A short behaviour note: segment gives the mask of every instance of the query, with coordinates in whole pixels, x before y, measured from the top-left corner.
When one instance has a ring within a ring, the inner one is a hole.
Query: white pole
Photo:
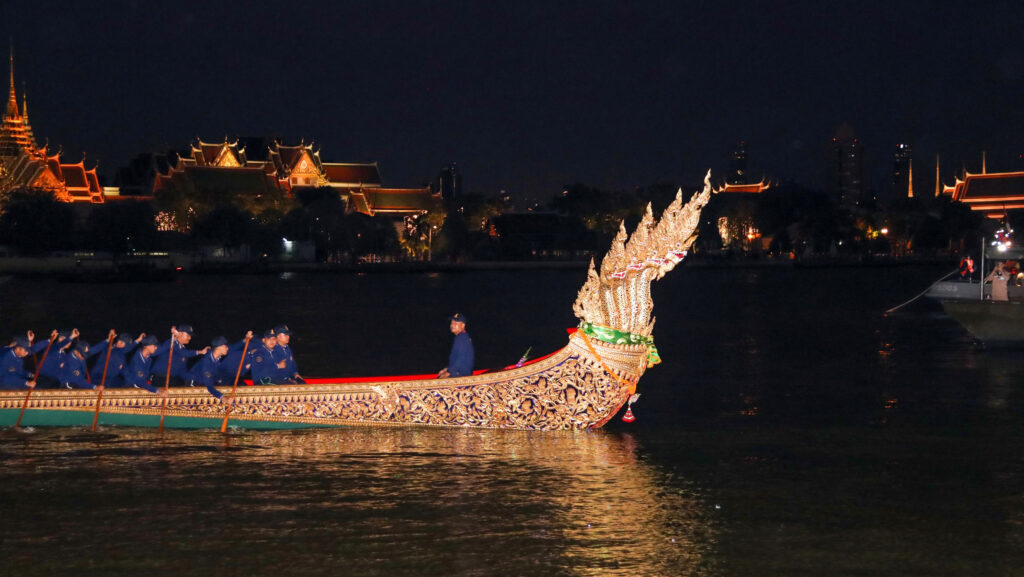
[[[979,300],[984,300],[985,270],[985,256],[986,240],[983,236],[981,243],[981,258],[980,279],[980,287]]]

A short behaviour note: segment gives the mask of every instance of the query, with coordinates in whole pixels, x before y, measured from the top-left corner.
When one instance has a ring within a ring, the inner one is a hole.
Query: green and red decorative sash
[[[579,330],[583,331],[586,335],[606,343],[613,344],[644,345],[647,347],[647,367],[649,368],[661,362],[660,357],[654,343],[653,337],[645,336],[590,323],[584,322],[580,323]]]

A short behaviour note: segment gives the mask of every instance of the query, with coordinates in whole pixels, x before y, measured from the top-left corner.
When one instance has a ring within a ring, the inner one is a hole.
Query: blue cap
[[[75,350],[82,353],[83,355],[88,353],[89,349],[89,345],[87,341],[79,340],[75,346]]]
[[[143,347],[153,345],[155,346],[159,344],[157,337],[153,335],[148,335],[142,339],[142,340],[139,344]]]
[[[27,350],[31,347],[31,345],[27,338],[23,337],[15,337],[13,340],[13,345],[15,348],[19,347],[23,348]]]
[[[222,336],[218,336],[213,339],[210,344],[211,348],[216,348],[220,346],[227,346],[228,342],[226,338]]]
[[[73,329],[59,329],[58,332],[58,337],[63,338],[70,337],[73,331]]]
[[[461,313],[456,312],[449,317],[449,321],[460,322],[467,325],[467,320],[465,316]]]
[[[178,325],[177,328],[178,332],[182,332],[187,334],[190,336],[194,335],[193,334],[193,328],[189,325]]]
[[[278,334],[282,334],[289,335],[289,337],[291,333],[289,328],[285,325],[280,325],[272,329]]]
[[[131,343],[133,340],[131,333],[122,333],[117,336],[117,341],[127,344]]]
[[[276,333],[273,329],[269,329],[264,332],[262,338],[265,339],[276,337]]]

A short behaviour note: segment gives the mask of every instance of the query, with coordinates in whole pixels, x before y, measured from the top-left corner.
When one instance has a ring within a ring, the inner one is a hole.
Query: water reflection
[[[173,566],[175,551],[201,550],[199,565],[180,574],[202,574],[204,559],[221,564],[225,555],[241,574],[295,573],[343,566],[352,574],[396,574],[413,567],[422,575],[478,574],[481,567],[500,566],[508,574],[666,575],[698,573],[714,539],[701,496],[638,457],[634,438],[604,432],[555,434],[456,430],[366,429],[233,434],[226,440],[213,432],[172,432],[159,441],[152,431],[108,429],[98,436],[84,431],[39,431],[27,436],[6,431],[0,439],[1,485],[9,488],[27,484],[39,488],[6,513],[12,533],[0,546],[0,555],[17,554],[40,569],[60,567],[68,559],[47,547],[57,530],[95,566],[111,571]],[[141,537],[164,545],[154,551],[125,546]],[[76,491],[84,478],[95,491]],[[89,528],[106,526],[102,537]]]

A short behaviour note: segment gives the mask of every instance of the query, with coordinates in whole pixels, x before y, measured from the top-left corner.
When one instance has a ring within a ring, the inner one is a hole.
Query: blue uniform
[[[60,350],[69,343],[69,337],[58,337],[57,341],[53,343],[42,364],[38,371],[39,375],[49,377],[55,380],[60,380],[60,364],[58,360]],[[37,345],[42,345],[42,351],[46,348],[48,341],[43,341],[32,348],[35,349]]]
[[[104,340],[89,348],[86,357],[87,360],[92,358],[106,351],[108,341]]]
[[[451,377],[458,377],[471,375],[473,371],[474,361],[474,349],[471,339],[467,333],[464,331],[455,336],[450,354],[447,368]]]
[[[171,361],[170,376],[184,380],[188,380],[188,359],[195,357],[198,353],[197,351],[184,348],[179,342],[173,339],[174,347],[174,353]],[[166,355],[172,340],[169,340],[161,345],[153,355],[154,359],[153,364],[154,373],[161,375],[166,376],[168,361]]]
[[[233,384],[242,358],[242,352],[245,347],[245,341],[244,339],[230,345],[228,353],[223,360],[219,363],[216,378],[217,382],[224,384]],[[246,362],[243,366],[238,378],[243,379],[248,375],[251,364],[251,362]],[[252,348],[245,354],[252,353]]]
[[[27,388],[26,383],[32,379],[32,375],[24,369],[23,358],[17,356],[12,348],[0,353],[0,389],[20,389]]]
[[[124,380],[121,374],[124,370],[127,364],[128,355],[138,346],[136,342],[131,342],[122,348],[115,347],[111,349],[110,354],[109,361],[105,358],[98,359],[91,372],[91,378],[94,383],[100,383],[103,379],[104,362],[107,362],[107,369],[105,386],[117,388],[124,387]]]
[[[220,366],[226,356],[218,359],[212,352],[203,356],[189,372],[189,379],[195,384],[200,384],[206,387],[209,393],[221,400],[223,395],[215,388],[218,383],[217,375]]]
[[[43,339],[33,344],[29,350],[29,354],[36,354],[44,351],[49,344],[49,339]]]
[[[252,378],[254,384],[273,384],[277,382],[278,369],[276,367],[274,356],[274,352],[261,343],[256,349],[249,353],[249,359]]]
[[[150,371],[154,356],[145,357],[142,350],[138,350],[132,355],[127,367],[122,371],[122,376],[125,386],[133,386],[147,390],[153,393],[157,393],[158,389],[149,383]]]
[[[275,364],[275,382],[294,382],[298,377],[298,372],[296,362],[289,346],[279,344],[272,351],[273,357]],[[276,364],[283,360],[286,366],[282,369],[276,368]]]
[[[81,388],[94,389],[95,387],[89,380],[85,361],[81,359],[71,351],[60,351],[58,357],[60,369],[60,383],[68,388],[76,387]]]

